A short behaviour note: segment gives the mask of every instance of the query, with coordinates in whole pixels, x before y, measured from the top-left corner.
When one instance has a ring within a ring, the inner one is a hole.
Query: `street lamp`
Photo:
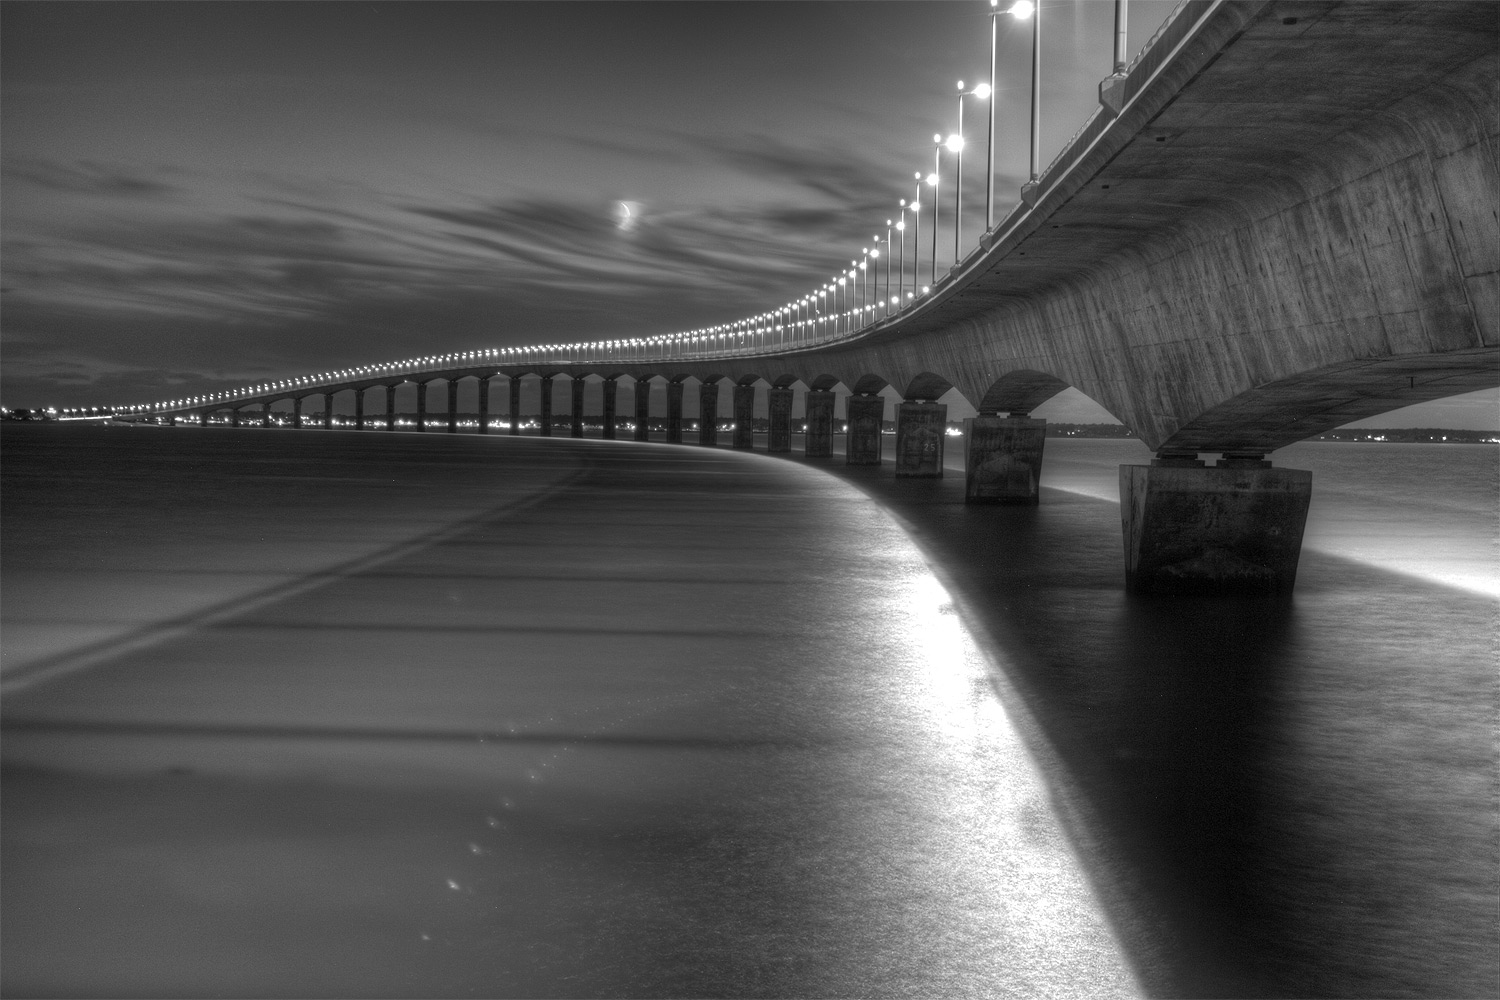
[[[905,237],[904,232],[906,227],[905,222],[906,201],[902,198],[901,202],[902,210],[896,228],[901,234],[900,252],[901,256],[898,290],[898,298],[904,296],[905,282]]]
[[[1029,206],[1034,207],[1038,194],[1039,175],[1041,58],[1040,49],[1041,20],[1039,6],[1031,0],[1017,0],[1007,12],[1019,20],[1033,18],[1032,45],[1031,121],[1030,154],[1030,180],[1022,188],[1022,200]]]
[[[943,137],[939,134],[935,134],[933,138],[935,146],[934,157],[934,171],[927,179],[929,184],[933,189],[934,216],[931,260],[931,278],[932,284],[936,284],[936,256],[939,221],[938,207],[940,203],[939,196],[940,172],[940,158],[944,143]]]
[[[990,85],[982,82],[969,91],[964,91],[964,81],[960,80],[958,84],[959,96],[958,132],[949,139],[949,148],[955,152],[957,159],[956,186],[955,241],[955,267],[960,257],[962,218],[962,152],[964,144],[964,97],[973,96],[981,100],[989,98],[991,91]]]

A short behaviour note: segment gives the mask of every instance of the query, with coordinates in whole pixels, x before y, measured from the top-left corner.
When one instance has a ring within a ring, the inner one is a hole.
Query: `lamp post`
[[[912,203],[915,215],[914,243],[913,292],[919,284],[920,232],[920,216],[922,175],[918,172],[914,172],[915,184],[915,196]],[[934,190],[934,215],[933,230],[935,236],[937,227],[936,192]]]
[[[934,216],[931,261],[931,283],[936,285],[936,256],[939,221],[938,215],[940,175],[940,157],[943,146],[943,137],[936,133],[933,138],[935,146],[934,157],[934,172],[928,176],[928,182],[933,191]]]
[[[958,81],[959,103],[958,132],[949,139],[949,148],[954,151],[957,157],[956,187],[955,200],[956,205],[955,220],[955,267],[960,257],[962,218],[962,152],[965,144],[964,133],[964,97],[973,96],[980,100],[987,100],[991,94],[991,86],[986,83],[980,83],[969,91],[964,91],[964,81]],[[990,207],[987,200],[987,214]],[[987,230],[990,224],[987,217]]]
[[[1023,20],[1029,17],[1033,18],[1032,33],[1031,129],[1030,142],[1030,178],[1021,191],[1022,201],[1034,208],[1038,195],[1039,174],[1041,70],[1041,20],[1039,6],[1031,0],[1017,0],[1007,12],[1019,20]]]
[[[897,291],[898,305],[904,301],[905,279],[905,219],[906,203],[903,198],[901,202],[902,208],[900,217],[895,228],[901,233],[900,254],[901,255],[898,287]]]

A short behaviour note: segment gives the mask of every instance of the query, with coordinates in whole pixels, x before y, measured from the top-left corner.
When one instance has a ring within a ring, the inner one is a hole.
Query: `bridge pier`
[[[608,378],[602,384],[603,395],[602,404],[602,438],[609,440],[616,439],[617,395],[618,384],[616,379]]]
[[[649,430],[651,381],[645,378],[638,378],[635,383],[634,393],[635,409],[635,422],[634,441],[650,441]]]
[[[793,389],[785,387],[773,387],[768,390],[768,453],[790,452],[791,416],[793,401]]]
[[[895,476],[903,478],[942,478],[946,429],[947,405],[929,401],[904,401],[897,406],[896,435]]]
[[[584,398],[586,383],[583,377],[572,377],[570,391],[570,436],[574,438],[582,438],[584,431],[583,425],[584,405]]]
[[[545,375],[540,378],[540,435],[548,437],[552,436],[553,406],[553,376]]]
[[[477,434],[488,434],[490,391],[491,376],[483,376],[478,379],[478,425]]]
[[[1310,471],[1272,468],[1262,455],[1226,453],[1213,468],[1191,454],[1162,453],[1149,466],[1127,465],[1120,466],[1120,494],[1128,592],[1151,595],[1288,595],[1293,588],[1311,492]]]
[[[982,413],[965,421],[965,466],[966,478],[965,503],[1036,505],[1039,501],[1039,479],[1045,440],[1045,421],[1019,412],[1004,418],[995,413]]]
[[[754,383],[748,385],[734,384],[733,389],[733,403],[735,424],[732,439],[732,448],[746,450],[753,449],[754,417],[754,408],[756,391]]]
[[[417,409],[416,430],[420,432],[426,432],[427,394],[428,383],[423,381],[417,381]]]
[[[303,401],[304,397],[294,397],[293,404],[293,424],[296,429],[303,429]]]
[[[322,417],[322,425],[324,429],[332,429],[333,408],[335,395],[332,391],[323,393],[324,405],[324,409]]]
[[[272,425],[271,417],[273,404],[269,401],[263,404],[260,424],[262,428],[269,429]]]
[[[509,380],[509,398],[508,402],[509,434],[513,436],[520,434],[521,382],[520,376],[512,375]]]
[[[666,386],[668,410],[667,421],[667,442],[681,444],[683,437],[683,405],[684,387],[681,381],[669,381]]]
[[[397,408],[396,401],[397,385],[391,384],[386,386],[386,431],[392,431],[396,430]]]
[[[199,412],[199,427],[207,427],[209,423],[209,412],[206,410]],[[298,422],[297,426],[300,427],[300,411],[298,415]],[[298,401],[300,410],[300,398]]]
[[[703,382],[700,388],[699,445],[713,447],[717,445],[717,425],[719,384],[715,382]]]
[[[885,400],[878,394],[850,395],[846,401],[846,465],[880,465],[882,460],[882,429]]]
[[[239,408],[230,408],[230,426],[238,428],[241,424]]]
[[[355,390],[355,429],[361,431],[366,429],[364,408],[365,404],[365,389],[361,388]]]
[[[810,458],[826,458],[831,456],[836,395],[832,390],[808,390],[805,399],[805,412],[806,430],[804,442],[804,456]]]
[[[447,433],[457,433],[458,407],[458,378],[449,378],[447,382]]]

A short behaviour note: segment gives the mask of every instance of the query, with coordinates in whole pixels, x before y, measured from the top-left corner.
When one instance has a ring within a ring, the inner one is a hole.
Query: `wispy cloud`
[[[88,160],[79,160],[68,163],[32,156],[6,157],[0,170],[10,182],[28,183],[52,190],[71,193],[130,198],[154,197],[172,194],[181,188],[145,174],[137,168]]]

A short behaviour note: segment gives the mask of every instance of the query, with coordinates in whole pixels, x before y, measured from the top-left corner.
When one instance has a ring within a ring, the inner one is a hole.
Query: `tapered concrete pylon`
[[[705,382],[700,387],[699,445],[712,447],[717,445],[718,393],[719,386],[717,382]]]
[[[684,387],[682,382],[674,381],[666,385],[668,409],[667,424],[667,442],[681,444],[683,440],[683,405]]]
[[[933,402],[905,401],[897,406],[895,476],[905,478],[942,478],[946,429],[946,405]]]
[[[634,390],[634,404],[635,426],[633,439],[637,441],[650,441],[650,406],[651,384],[650,379],[637,379]]]
[[[509,383],[508,416],[509,420],[509,435],[520,435],[521,383],[520,376],[511,376]]]
[[[397,385],[389,383],[386,387],[386,429],[391,432],[396,429],[397,410],[396,401]]]
[[[488,434],[489,428],[490,376],[483,376],[478,379],[478,434]]]
[[[539,432],[541,436],[552,436],[553,408],[553,376],[542,376],[540,380],[540,428]]]
[[[355,400],[355,429],[361,431],[365,430],[364,405],[364,389],[357,389],[354,394]]]
[[[447,433],[457,433],[458,411],[458,379],[447,379]]]
[[[830,390],[809,390],[805,396],[806,430],[804,445],[804,456],[810,458],[824,458],[831,457],[836,394]]]
[[[303,397],[298,396],[293,401],[293,419],[294,427],[298,429],[303,429]],[[203,415],[203,423],[207,423],[207,415],[205,411]]]
[[[603,394],[602,409],[602,435],[604,439],[612,440],[616,438],[617,399],[618,382],[614,379],[606,379],[601,386]]]
[[[1213,468],[1187,455],[1158,458],[1151,466],[1121,465],[1120,489],[1127,590],[1137,594],[1170,595],[1287,595],[1293,588],[1311,492],[1310,471],[1273,468],[1258,455],[1227,455]]]
[[[1014,414],[1008,417],[983,413],[964,421],[966,472],[965,503],[984,503],[1034,505],[1039,502],[1039,480],[1045,440],[1045,420]]]
[[[582,377],[572,378],[570,390],[570,437],[579,438],[583,437],[584,398],[586,383]]]
[[[768,451],[774,453],[788,452],[792,449],[790,443],[791,431],[791,417],[793,402],[793,389],[774,387],[768,390]]]
[[[416,430],[420,432],[426,432],[427,396],[428,383],[419,380],[416,384],[417,392],[417,407]]]
[[[334,393],[325,393],[323,397],[324,399],[324,411],[322,421],[324,429],[331,429],[333,425],[332,419],[333,415]]]
[[[885,399],[877,394],[864,395],[852,395],[846,399],[847,414],[846,465],[880,465],[882,458],[882,430]]]
[[[754,384],[744,385],[736,384],[733,388],[734,420],[735,420],[732,444],[734,448],[743,450],[754,449],[754,407],[756,392]]]

